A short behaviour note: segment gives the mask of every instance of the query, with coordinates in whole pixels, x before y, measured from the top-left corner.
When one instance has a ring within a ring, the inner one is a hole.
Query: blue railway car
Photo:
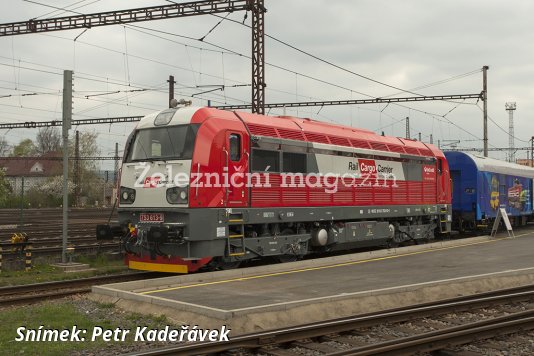
[[[533,168],[502,161],[461,152],[445,152],[450,168],[452,187],[453,228],[461,231],[479,229],[488,227],[491,222],[495,217],[499,208],[504,208],[515,226],[524,225],[533,213],[533,202],[532,195],[534,172]]]

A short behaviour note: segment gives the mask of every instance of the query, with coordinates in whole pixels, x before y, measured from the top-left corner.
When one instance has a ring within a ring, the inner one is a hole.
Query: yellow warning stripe
[[[188,266],[186,265],[169,264],[157,263],[153,263],[134,261],[129,261],[129,268],[139,270],[143,270],[159,272],[180,273],[188,273]]]

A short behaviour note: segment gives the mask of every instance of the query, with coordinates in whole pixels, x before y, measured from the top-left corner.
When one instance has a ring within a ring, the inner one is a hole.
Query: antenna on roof
[[[174,98],[170,100],[170,106],[171,108],[175,108],[179,105],[183,105],[185,107],[192,105],[192,101],[191,100],[187,100],[181,99],[178,101],[178,100]]]

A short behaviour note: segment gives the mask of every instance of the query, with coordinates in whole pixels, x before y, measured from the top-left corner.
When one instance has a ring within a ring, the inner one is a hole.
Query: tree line
[[[38,185],[32,178],[27,179],[23,197],[20,187],[14,190],[14,181],[21,178],[6,177],[5,168],[7,160],[0,163],[0,208],[14,208],[22,205],[32,207],[54,207],[62,205],[62,188],[63,184],[62,161],[56,161],[55,167],[60,169],[51,176],[40,180]],[[76,169],[74,162],[69,161],[69,189],[71,205],[93,205],[97,203],[100,205],[105,198],[107,187],[110,195],[113,188],[112,183],[100,177],[96,161],[86,160],[80,160]],[[6,141],[5,137],[0,137],[0,157],[37,157],[61,157],[63,153],[61,129],[54,127],[45,127],[39,129],[34,140],[27,138],[21,139],[17,144],[11,145]],[[79,157],[100,156],[100,149],[97,143],[98,134],[94,132],[79,132]],[[70,157],[75,156],[75,136],[70,134],[68,148]]]

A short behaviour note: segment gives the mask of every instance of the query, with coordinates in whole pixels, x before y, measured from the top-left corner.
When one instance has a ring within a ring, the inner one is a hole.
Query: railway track
[[[283,356],[314,354],[341,355],[409,355],[419,352],[431,352],[490,338],[500,335],[526,331],[534,329],[534,285],[442,301],[346,318],[339,319],[234,337],[225,342],[185,344],[165,348],[134,353],[136,355],[187,355],[210,354],[268,355]]]
[[[62,226],[58,224],[53,225],[42,226],[26,226],[22,229],[16,228],[11,228],[7,229],[0,226],[0,240],[10,240],[11,236],[15,233],[24,232],[33,240],[44,238],[48,238],[52,236],[58,236],[58,237],[62,235]],[[94,234],[94,228],[97,224],[102,222],[95,221],[90,224],[85,224],[76,226],[69,225],[68,231],[69,235],[76,235],[80,234],[87,233],[90,228]]]
[[[19,227],[17,222],[21,210],[15,209],[1,209],[0,214],[0,243],[5,257],[14,257],[21,252],[16,252],[16,247],[11,242],[11,236],[15,233],[22,232],[26,233],[32,246],[32,253],[36,255],[54,255],[62,252],[62,209],[24,209],[24,225]],[[75,253],[92,251],[96,250],[105,251],[117,249],[119,245],[118,241],[100,243],[96,241],[95,230],[96,224],[108,222],[112,209],[100,209],[90,208],[88,209],[69,209],[69,219],[68,240],[69,246],[74,247]]]
[[[25,232],[33,239],[48,237],[52,234],[60,236],[62,232],[62,209],[24,209],[23,225],[19,226],[20,210],[14,209],[0,209],[0,239],[9,239],[13,233]],[[116,212],[112,213],[111,209],[96,209],[92,208],[86,209],[71,209],[69,211],[69,234],[78,234],[83,232],[87,232],[88,228],[93,232],[96,224],[107,222],[109,218],[116,219]]]
[[[40,247],[47,247],[62,246],[62,239],[61,235],[56,237],[52,237],[37,239],[32,239],[29,241],[34,249]],[[86,229],[83,234],[75,235],[70,235],[68,239],[68,243],[73,245],[90,244],[96,242],[95,234],[88,234]],[[6,251],[8,251],[18,245],[12,245],[11,241],[6,240],[0,242],[1,247]]]
[[[78,279],[14,286],[4,287],[0,287],[0,308],[2,307],[40,302],[44,300],[59,298],[71,295],[87,293],[91,292],[91,287],[95,285],[124,282],[135,280],[162,277],[161,273],[147,272],[132,273],[109,275]]]
[[[109,242],[97,242],[80,244],[76,244],[72,246],[74,248],[73,253],[88,252],[97,250],[101,252],[106,251],[119,249],[121,243],[117,241],[111,241]],[[36,255],[40,256],[45,255],[57,255],[62,253],[62,246],[58,245],[59,246],[51,246],[32,248],[32,255]],[[8,250],[4,249],[2,253],[4,257],[23,256],[25,252],[21,253],[10,249]]]

